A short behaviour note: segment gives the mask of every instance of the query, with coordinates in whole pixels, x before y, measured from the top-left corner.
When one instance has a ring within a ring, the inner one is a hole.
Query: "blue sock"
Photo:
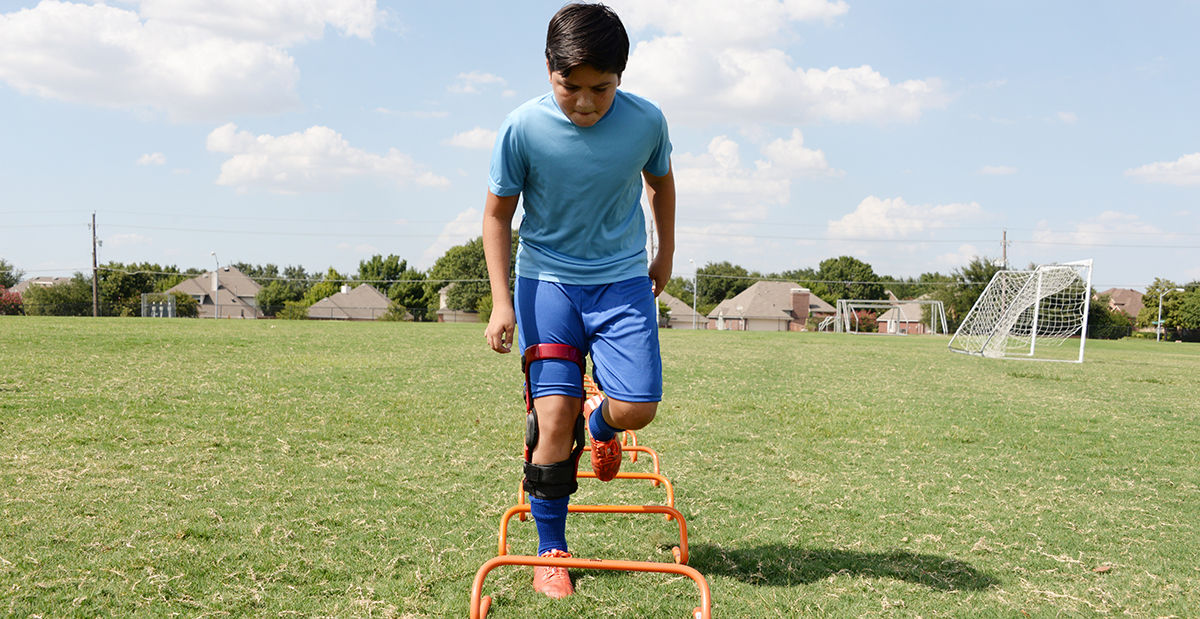
[[[611,440],[617,432],[623,431],[623,429],[615,428],[608,424],[604,419],[602,411],[606,406],[603,404],[589,415],[588,420],[589,432],[593,439],[601,442],[605,442]]]
[[[538,555],[554,550],[568,551],[565,535],[566,519],[568,514],[569,496],[553,500],[544,500],[530,496],[529,500],[532,514],[537,528],[539,539]]]

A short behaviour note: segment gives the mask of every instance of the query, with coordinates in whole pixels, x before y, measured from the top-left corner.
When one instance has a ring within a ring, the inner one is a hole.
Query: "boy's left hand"
[[[652,280],[654,287],[654,296],[657,297],[663,292],[670,279],[672,270],[672,254],[661,252],[651,261],[649,268],[649,275]]]

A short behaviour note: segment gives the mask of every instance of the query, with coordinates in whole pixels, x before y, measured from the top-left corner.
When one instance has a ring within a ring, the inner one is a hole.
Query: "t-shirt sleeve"
[[[529,169],[528,162],[521,147],[518,128],[511,114],[504,122],[498,132],[491,159],[489,177],[489,189],[494,195],[502,197],[516,195],[522,192]]]
[[[648,160],[643,169],[653,176],[665,176],[670,170],[670,156],[672,151],[666,119],[659,110],[658,118],[659,124],[659,131],[655,145]]]

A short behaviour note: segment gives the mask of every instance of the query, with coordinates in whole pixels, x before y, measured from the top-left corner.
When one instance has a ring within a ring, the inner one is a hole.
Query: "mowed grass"
[[[465,617],[474,572],[495,553],[500,515],[516,500],[523,426],[519,360],[487,351],[478,325],[0,317],[0,616],[26,617]],[[1090,342],[1084,365],[988,360],[949,353],[944,338],[814,334],[662,331],[667,394],[657,420],[638,437],[659,452],[689,529],[691,564],[708,577],[717,617],[1192,617],[1200,615],[1200,423],[1200,346],[1142,341]],[[555,603],[529,591],[530,568],[499,568],[489,576],[485,591],[497,599],[489,617],[686,617],[699,598],[690,579],[647,574],[578,571],[576,597]],[[572,515],[567,530],[576,556],[669,562],[678,528],[660,517]],[[647,483],[582,480],[577,502],[662,503],[665,493]],[[512,521],[509,540],[514,554],[535,552],[533,523]],[[649,470],[643,458],[624,470]]]

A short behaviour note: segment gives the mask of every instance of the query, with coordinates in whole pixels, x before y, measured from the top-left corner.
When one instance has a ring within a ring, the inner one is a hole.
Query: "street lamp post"
[[[1184,288],[1174,288],[1176,289],[1165,290],[1159,294],[1158,303],[1158,316],[1156,332],[1156,342],[1161,341],[1161,337],[1163,329],[1162,320],[1162,302],[1164,295],[1168,294],[1171,292],[1185,292]]]
[[[694,259],[688,260],[692,264],[694,273],[693,282],[693,330],[698,330],[698,325],[697,300],[698,298],[698,275],[696,265]]]
[[[219,260],[215,252],[210,252],[216,262],[216,269],[214,272],[212,283],[212,289],[214,297],[215,313],[215,318],[219,319],[220,315],[219,294],[219,272],[220,268],[219,264]]]

